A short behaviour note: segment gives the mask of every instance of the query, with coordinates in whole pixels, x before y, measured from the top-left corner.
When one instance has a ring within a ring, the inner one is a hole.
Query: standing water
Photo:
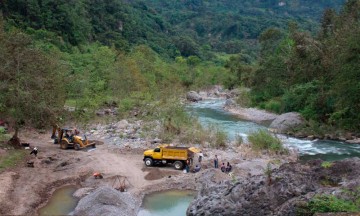
[[[78,199],[72,196],[73,193],[77,190],[77,186],[66,186],[55,190],[55,191],[52,195],[52,196],[48,202],[43,208],[39,209],[39,212],[38,212],[40,216],[57,215],[67,215],[73,211],[77,205]]]
[[[190,112],[199,118],[200,123],[205,126],[215,124],[228,134],[229,139],[234,139],[238,135],[242,136],[246,140],[249,133],[262,129],[267,129],[266,127],[252,122],[242,120],[235,116],[223,110],[223,106],[226,100],[220,99],[218,100],[207,100],[192,104],[188,106]],[[281,135],[277,135],[283,142],[286,147],[298,149],[302,160],[316,159],[318,158],[329,161],[342,159],[352,157],[360,157],[360,144],[349,144],[342,142],[326,140],[315,140],[313,141],[294,138]]]
[[[148,195],[146,195],[143,201],[142,209],[139,211],[138,216],[182,216],[186,215],[186,211],[191,201],[194,199],[195,193],[194,191],[169,190],[164,192],[158,192]]]

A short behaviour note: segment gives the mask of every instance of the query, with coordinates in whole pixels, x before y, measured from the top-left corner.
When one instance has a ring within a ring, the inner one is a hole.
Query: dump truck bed
[[[188,149],[187,147],[167,147],[162,149],[163,159],[180,160],[187,160],[190,156],[191,158],[191,153]]]

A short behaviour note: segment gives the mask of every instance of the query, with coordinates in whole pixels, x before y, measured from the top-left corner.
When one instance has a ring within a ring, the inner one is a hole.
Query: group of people
[[[232,166],[229,161],[225,166],[225,162],[224,161],[220,167],[220,170],[223,172],[228,173],[232,171]],[[195,173],[200,171],[201,169],[201,163],[203,156],[203,154],[201,153],[198,159],[199,160],[199,164],[198,162],[191,171]],[[191,163],[189,159],[186,161],[185,168],[184,172],[189,173],[191,164]],[[217,155],[215,155],[214,162],[214,166],[215,168],[219,168],[219,161]]]
[[[224,162],[223,162],[220,168],[222,172],[231,172],[232,168],[232,166],[228,161],[226,167]],[[217,155],[215,155],[214,162],[214,166],[215,168],[219,168],[219,164]]]
[[[201,164],[203,157],[203,153],[201,152],[199,153],[198,154],[198,162],[194,162],[197,163],[193,167],[191,171],[194,173],[199,172],[201,169]],[[193,164],[189,159],[186,162],[185,167],[185,171],[183,172],[189,173],[190,171],[190,167],[195,164]]]

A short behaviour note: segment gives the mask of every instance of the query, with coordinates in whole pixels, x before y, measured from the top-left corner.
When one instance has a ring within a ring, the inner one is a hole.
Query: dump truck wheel
[[[66,140],[62,140],[60,144],[60,148],[63,149],[67,149],[68,147],[68,142]]]
[[[176,161],[174,164],[174,168],[177,170],[181,170],[183,167],[183,163],[180,161]]]
[[[145,165],[148,166],[152,166],[153,164],[153,160],[150,158],[146,158],[144,161]]]
[[[79,145],[78,143],[74,145],[74,149],[76,150],[80,150],[80,143]]]

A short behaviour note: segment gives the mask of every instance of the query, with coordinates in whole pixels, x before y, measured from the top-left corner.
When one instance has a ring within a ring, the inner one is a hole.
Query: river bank
[[[106,187],[114,188],[120,186],[113,183],[117,177],[126,177],[126,192],[133,201],[133,213],[139,210],[143,197],[149,193],[171,189],[189,190],[199,190],[195,181],[203,173],[185,173],[175,170],[171,167],[145,167],[143,160],[143,150],[154,148],[158,145],[153,138],[130,139],[126,137],[116,139],[108,131],[110,127],[123,133],[130,133],[127,129],[141,127],[136,130],[139,131],[145,125],[135,121],[126,120],[128,126],[124,127],[125,119],[117,122],[109,123],[105,125],[100,124],[87,132],[89,139],[97,140],[99,145],[94,149],[76,151],[71,149],[63,150],[50,139],[50,131],[45,134],[34,131],[21,131],[20,137],[23,142],[29,143],[32,147],[36,146],[39,150],[37,157],[30,155],[30,150],[28,150],[26,158],[14,168],[2,172],[0,179],[1,190],[0,197],[0,215],[37,215],[39,209],[45,205],[55,189],[68,185],[76,185],[84,191],[78,193],[79,198],[84,199],[99,188]],[[233,166],[233,173],[237,176],[257,175],[263,173],[267,163],[273,159],[269,156],[257,154],[253,152],[246,146],[232,147],[225,149],[203,148],[204,158],[202,165],[203,171],[213,169],[213,157],[218,154],[220,164],[230,162]],[[217,169],[217,176],[215,180],[219,182],[231,178]],[[296,159],[296,157],[285,157],[278,159],[280,165]],[[97,171],[103,174],[104,179],[95,179],[92,174]],[[34,167],[27,167],[27,161],[34,161]],[[120,126],[115,129],[114,125]]]

